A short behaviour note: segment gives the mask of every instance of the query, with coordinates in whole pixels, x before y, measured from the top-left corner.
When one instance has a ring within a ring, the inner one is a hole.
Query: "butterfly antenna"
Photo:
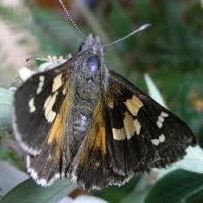
[[[123,37],[116,40],[105,45],[104,46],[104,47],[111,46],[124,40],[125,40],[135,34],[141,31],[146,29],[147,28],[151,26],[151,24],[145,24],[143,25],[129,33],[129,34]]]
[[[59,3],[62,7],[66,13],[69,19],[76,30],[78,30],[78,32],[79,32],[81,36],[85,37],[85,35],[77,25],[69,13],[65,5],[62,0],[58,0]]]

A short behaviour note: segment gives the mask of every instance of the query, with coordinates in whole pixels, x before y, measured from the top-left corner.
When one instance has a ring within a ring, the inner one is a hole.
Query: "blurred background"
[[[109,0],[104,1],[100,0],[81,0],[73,1],[63,0],[72,17],[86,36],[90,32],[101,37],[101,41],[105,44],[126,35],[137,27],[146,23],[151,23],[151,27],[121,42],[107,48],[105,52],[105,60],[108,68],[117,71],[145,91],[147,91],[143,78],[143,73],[149,73],[161,92],[169,108],[187,122],[194,132],[199,138],[201,144],[203,136],[203,20],[203,0],[192,0],[188,1],[180,0]],[[26,59],[34,55],[43,57],[48,55],[65,56],[69,53],[76,53],[83,38],[70,22],[64,11],[56,0],[34,0],[30,1],[14,0],[0,0],[0,86],[8,89],[17,76],[20,68],[24,66],[34,69],[36,66],[35,61],[26,62]],[[0,159],[8,161],[24,170],[24,165],[22,161],[22,154],[16,144],[11,133],[4,133],[0,135]],[[135,179],[126,187],[113,196],[120,200],[135,186],[137,179]],[[112,197],[112,193],[108,190],[106,195],[105,190],[102,195],[108,198]]]

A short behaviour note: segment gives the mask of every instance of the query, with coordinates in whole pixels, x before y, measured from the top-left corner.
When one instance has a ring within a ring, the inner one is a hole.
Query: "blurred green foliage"
[[[148,72],[155,81],[163,95],[170,109],[183,118],[200,138],[201,146],[203,142],[203,108],[197,108],[195,101],[199,100],[203,102],[203,39],[202,34],[203,26],[202,22],[203,16],[202,8],[199,1],[155,0],[130,0],[122,1],[110,0],[102,3],[91,13],[81,10],[82,16],[82,25],[79,23],[80,28],[87,34],[92,31],[97,35],[106,37],[103,41],[112,41],[127,34],[131,31],[144,23],[149,23],[153,25],[150,28],[134,36],[111,47],[106,50],[106,61],[107,67],[121,73],[122,74],[142,89],[146,90],[142,76],[143,73]],[[40,42],[43,51],[37,55],[64,55],[77,52],[79,46],[83,39],[68,21],[66,17],[64,18],[58,12],[42,9],[36,6],[31,8],[35,23],[30,24],[26,19],[18,23],[23,24],[25,28],[29,30],[37,36]],[[120,188],[114,188],[95,193],[111,202],[125,202],[126,197],[131,198],[131,202],[143,202],[143,198],[139,196],[139,192],[132,192],[138,181],[138,176],[127,185]],[[11,12],[4,8],[0,8],[0,16],[5,18],[11,20]],[[187,191],[183,194],[183,199],[189,198],[188,202],[198,202],[191,199],[195,199],[195,195],[188,197]],[[198,184],[198,189],[197,198],[202,199],[202,189]],[[7,158],[6,152],[3,148],[0,152],[0,158]],[[182,173],[179,170],[175,177],[179,181],[177,174]],[[150,191],[147,188],[143,197]],[[170,198],[163,201],[165,202],[171,202]],[[165,182],[170,185],[170,178]],[[99,29],[94,28],[96,22]],[[147,201],[151,203],[149,196]],[[185,175],[191,177],[189,173]],[[94,19],[91,20],[92,15]]]

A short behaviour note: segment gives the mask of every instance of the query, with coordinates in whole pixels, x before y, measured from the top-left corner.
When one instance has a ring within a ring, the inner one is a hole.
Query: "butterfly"
[[[101,43],[99,37],[93,37],[90,33],[81,45],[77,54],[72,57],[68,57],[66,61],[52,69],[36,74],[26,81],[16,92],[14,98],[13,128],[15,135],[21,146],[27,153],[27,170],[35,181],[42,186],[50,185],[58,178],[67,177],[74,182],[76,182],[85,189],[100,189],[112,185],[121,185],[128,181],[133,175],[147,172],[154,167],[164,167],[184,156],[187,146],[196,144],[196,138],[188,126],[175,115],[157,103],[134,85],[118,74],[108,69],[105,64],[104,59],[104,47]],[[63,8],[75,28],[83,35],[83,34],[69,14],[62,0],[57,1]],[[145,29],[149,25],[145,25],[125,36],[111,43],[111,45],[123,40],[141,30]]]
[[[125,183],[136,174],[142,174],[148,172],[154,167],[161,168],[176,161],[184,156],[186,148],[190,145],[196,145],[196,137],[187,125],[179,118],[174,114],[156,102],[130,82],[120,75],[107,68],[104,61],[104,48],[100,41],[99,37],[89,34],[80,47],[79,52],[66,60],[61,64],[52,69],[35,74],[22,84],[15,93],[14,100],[13,127],[16,138],[27,155],[27,171],[38,184],[45,186],[52,184],[56,179],[65,177],[88,190],[97,189],[101,189],[110,185],[121,185]]]

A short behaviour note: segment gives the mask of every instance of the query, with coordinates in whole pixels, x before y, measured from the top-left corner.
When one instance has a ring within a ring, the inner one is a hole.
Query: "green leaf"
[[[2,198],[1,203],[9,203],[13,202],[28,203],[45,203],[49,202],[50,203],[54,203],[61,199],[63,197],[68,194],[74,189],[76,188],[76,185],[70,183],[67,179],[61,180],[56,181],[54,184],[48,187],[42,187],[36,184],[32,179],[28,179],[17,186],[8,193]]]
[[[117,203],[119,202],[134,190],[135,187],[139,180],[139,177],[135,177],[132,179],[126,184],[120,187],[116,186],[112,186],[104,189],[100,191],[94,191],[93,195],[94,195],[101,198],[106,200],[110,203]]]
[[[166,103],[165,103],[163,98],[158,88],[149,75],[150,74],[145,74],[144,77],[149,93],[152,98],[160,104],[166,108],[167,108]]]
[[[177,170],[175,171],[170,173],[158,181],[157,183],[152,189],[149,193],[145,201],[145,203],[163,203],[161,202],[168,203],[185,202],[188,198],[197,193],[201,191],[203,192],[203,174],[200,174],[183,170]]]
[[[132,191],[125,195],[125,197],[118,203],[144,203],[146,197],[149,191],[152,187],[152,183],[151,185],[150,180],[148,176],[142,176],[139,180],[139,181],[136,186]]]
[[[0,88],[0,131],[1,133],[7,131],[11,129],[11,114],[13,99],[13,92],[10,90],[2,88]]]

